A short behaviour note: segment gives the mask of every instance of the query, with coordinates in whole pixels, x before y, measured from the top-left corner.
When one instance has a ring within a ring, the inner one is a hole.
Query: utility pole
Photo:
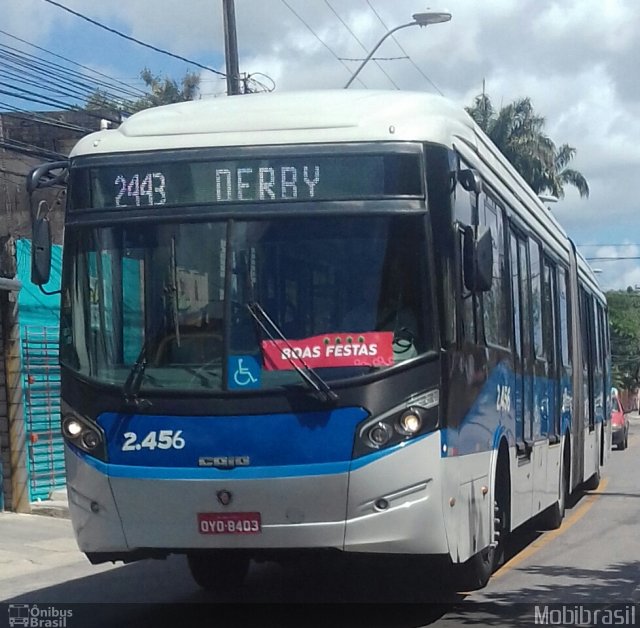
[[[238,56],[236,26],[234,0],[223,0],[225,48],[227,95],[237,95],[241,93],[240,88],[239,63]]]

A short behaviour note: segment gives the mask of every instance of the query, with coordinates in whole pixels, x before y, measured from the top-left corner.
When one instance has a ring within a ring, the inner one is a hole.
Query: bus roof
[[[514,208],[526,222],[537,220],[554,243],[566,252],[569,246],[566,232],[551,213],[515,169],[460,106],[440,96],[423,92],[344,89],[252,94],[184,102],[142,110],[127,119],[116,129],[99,131],[86,136],[77,143],[69,157],[187,148],[395,141],[429,142],[456,149],[473,167],[479,167],[485,180],[503,190]],[[582,275],[594,288],[598,285],[591,268],[578,252],[579,267]]]
[[[91,134],[80,140],[70,156],[129,151],[142,151],[175,148],[379,141],[426,141],[451,146],[452,136],[462,135],[473,141],[475,124],[462,108],[439,96],[420,92],[357,90],[318,90],[316,91],[257,94],[192,101],[143,110],[124,121],[119,128]]]

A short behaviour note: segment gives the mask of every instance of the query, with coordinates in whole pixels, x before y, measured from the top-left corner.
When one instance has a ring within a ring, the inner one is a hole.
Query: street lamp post
[[[345,85],[344,89],[348,88],[387,37],[388,37],[398,30],[415,25],[425,27],[430,24],[442,23],[451,20],[451,13],[444,11],[436,11],[432,12],[417,13],[413,15],[413,21],[398,26],[388,31],[377,43]]]

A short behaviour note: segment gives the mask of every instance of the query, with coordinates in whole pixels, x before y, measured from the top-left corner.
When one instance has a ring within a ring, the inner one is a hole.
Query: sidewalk
[[[48,516],[69,519],[69,513],[67,493],[66,487],[63,489],[58,489],[52,492],[48,500],[37,501],[31,503],[31,514],[43,515]]]

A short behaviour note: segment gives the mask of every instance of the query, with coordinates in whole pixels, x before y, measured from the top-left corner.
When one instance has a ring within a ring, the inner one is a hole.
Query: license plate
[[[198,529],[201,534],[257,534],[261,532],[261,517],[259,512],[235,512],[233,513],[198,513]]]

